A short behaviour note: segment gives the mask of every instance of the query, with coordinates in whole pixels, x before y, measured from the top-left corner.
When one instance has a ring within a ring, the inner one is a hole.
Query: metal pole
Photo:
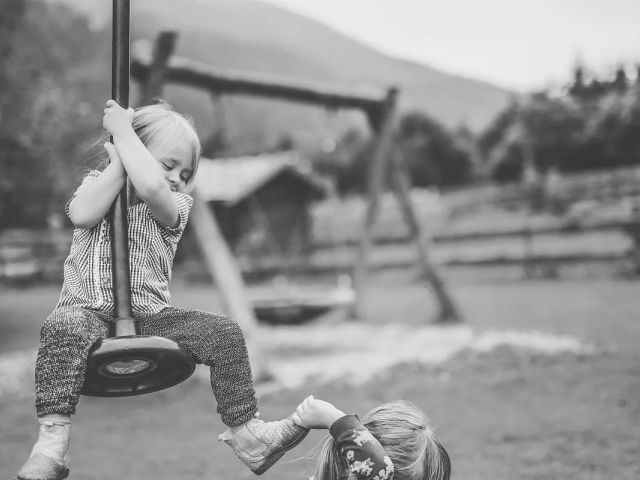
[[[109,214],[112,242],[112,269],[115,313],[111,338],[100,339],[93,346],[88,358],[82,394],[92,396],[114,397],[136,395],[158,391],[181,382],[190,376],[195,368],[195,363],[188,352],[175,341],[157,336],[137,335],[135,321],[132,316],[131,289],[129,266],[127,211],[127,181],[118,195]],[[130,0],[113,0],[112,75],[112,96],[123,108],[128,108],[129,94],[129,50]]]
[[[135,323],[132,317],[130,274],[129,267],[127,209],[128,205],[126,181],[125,185],[114,202],[110,213],[112,246],[112,270],[115,311],[115,336],[136,335]],[[113,0],[112,45],[112,98],[118,102],[123,108],[128,108],[129,104],[130,46],[130,0]]]

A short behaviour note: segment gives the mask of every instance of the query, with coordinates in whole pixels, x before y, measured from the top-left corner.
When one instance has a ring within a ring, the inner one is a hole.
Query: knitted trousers
[[[257,404],[246,346],[242,332],[237,323],[228,317],[209,313],[168,307],[156,314],[135,315],[139,334],[161,336],[178,342],[189,352],[197,363],[209,366],[211,384],[217,403],[217,410],[226,426],[242,425],[257,413]],[[50,414],[69,415],[74,414],[84,380],[87,358],[93,343],[108,336],[109,324],[113,319],[109,314],[76,307],[64,307],[54,310],[43,324],[35,371],[36,395],[36,409],[38,416]]]

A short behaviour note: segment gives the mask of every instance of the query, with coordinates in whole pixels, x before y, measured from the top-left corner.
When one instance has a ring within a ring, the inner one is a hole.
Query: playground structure
[[[333,309],[347,307],[353,303],[354,295],[350,282],[339,282],[336,287],[301,287],[287,278],[292,266],[305,263],[311,249],[311,228],[310,203],[324,198],[327,193],[327,184],[311,170],[311,162],[290,151],[277,153],[215,160],[201,159],[196,184],[199,198],[208,205],[243,272],[261,277],[267,272],[276,276],[270,289],[250,289],[250,300],[257,319],[270,324],[297,324],[311,320]]]
[[[366,214],[359,238],[358,252],[353,270],[353,284],[356,296],[351,313],[354,318],[362,317],[362,312],[369,259],[374,240],[372,230],[379,208],[379,200],[388,166],[390,185],[394,190],[411,237],[416,245],[423,274],[437,298],[440,309],[437,321],[459,321],[459,314],[429,256],[425,239],[410,199],[408,178],[399,153],[392,148],[397,92],[395,88],[373,92],[353,91],[324,85],[303,83],[289,79],[252,73],[221,71],[200,63],[172,56],[177,34],[173,32],[161,32],[152,49],[143,44],[134,45],[131,68],[132,77],[140,83],[141,103],[162,95],[163,85],[171,82],[209,91],[214,99],[223,94],[242,94],[319,105],[332,109],[358,109],[364,113],[373,132],[375,144],[369,169]],[[252,322],[252,315],[246,312],[247,298],[237,266],[210,210],[203,205],[196,192],[196,206],[192,215],[194,229],[212,275],[231,314],[235,309],[240,316],[234,315],[242,323]]]

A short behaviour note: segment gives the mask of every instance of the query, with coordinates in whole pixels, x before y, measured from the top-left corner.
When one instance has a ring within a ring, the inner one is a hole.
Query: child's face
[[[192,162],[192,150],[190,146],[187,142],[174,142],[169,146],[164,146],[160,148],[152,142],[147,147],[151,153],[158,161],[162,167],[165,179],[173,192],[186,192],[188,183],[193,175]]]

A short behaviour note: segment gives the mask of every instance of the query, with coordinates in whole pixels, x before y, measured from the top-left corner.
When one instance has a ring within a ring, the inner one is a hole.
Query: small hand
[[[342,411],[338,409],[331,403],[317,399],[310,395],[297,407],[296,412],[292,415],[292,420],[299,426],[311,429],[327,429],[337,420],[345,415]]]
[[[131,129],[131,124],[134,116],[134,112],[133,108],[124,109],[114,100],[111,99],[106,102],[106,107],[104,110],[103,123],[103,127],[114,137],[125,132],[129,129]]]
[[[104,145],[105,150],[109,156],[110,164],[122,170],[123,175],[124,173],[124,167],[122,163],[119,155],[114,145],[110,142],[106,142]]]

